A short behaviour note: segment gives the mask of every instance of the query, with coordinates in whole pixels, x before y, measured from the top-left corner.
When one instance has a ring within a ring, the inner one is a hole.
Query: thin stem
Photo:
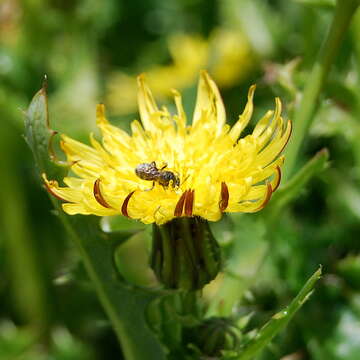
[[[328,34],[319,52],[318,59],[315,64],[310,75],[300,103],[295,110],[294,119],[294,128],[292,138],[287,148],[286,155],[286,159],[284,171],[284,178],[287,179],[291,176],[294,169],[295,162],[304,138],[312,122],[315,109],[319,95],[328,75],[331,66],[338,51],[343,38],[348,28],[353,15],[359,4],[357,0],[338,0],[336,5],[335,14]]]

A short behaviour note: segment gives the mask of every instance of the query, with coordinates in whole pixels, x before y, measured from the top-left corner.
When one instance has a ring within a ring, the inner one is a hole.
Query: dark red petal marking
[[[174,212],[174,216],[177,217],[178,217],[182,216],[184,204],[185,200],[187,196],[188,190],[186,190],[181,196],[178,201],[175,208]]]
[[[221,198],[219,204],[219,208],[222,213],[228,206],[229,197],[229,193],[228,188],[225,182],[222,182],[221,185]]]
[[[267,192],[264,200],[260,206],[254,211],[258,211],[264,208],[270,200],[272,193],[273,192],[272,187],[270,183],[265,184],[267,185]]]
[[[189,217],[193,215],[193,211],[194,197],[194,190],[188,190],[185,201],[185,207],[184,205],[185,211],[185,215]]]
[[[278,178],[276,183],[273,189],[272,188],[272,192],[275,192],[279,186],[280,184],[282,175],[281,170],[279,166],[278,167],[277,165],[276,170],[278,174]]]
[[[44,185],[47,191],[53,196],[58,199],[62,201],[66,201],[66,200],[60,197],[60,196],[53,192],[53,191],[45,181]]]
[[[128,209],[127,209],[129,201],[132,196],[135,192],[136,191],[133,191],[129,193],[126,197],[122,205],[121,210],[122,214],[125,216],[130,218],[129,214],[128,213]]]
[[[100,180],[99,178],[94,182],[93,193],[95,198],[97,202],[101,205],[106,208],[111,208],[111,207],[106,201],[102,195],[101,193],[100,186]]]

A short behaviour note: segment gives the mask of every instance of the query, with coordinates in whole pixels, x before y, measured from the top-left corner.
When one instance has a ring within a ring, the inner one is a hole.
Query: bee
[[[171,180],[172,182],[172,188],[179,187],[180,183],[180,179],[173,172],[164,170],[167,166],[167,164],[160,169],[157,168],[155,161],[154,161],[150,163],[142,163],[138,165],[135,169],[135,173],[139,178],[144,180],[153,181],[153,187],[148,190],[152,190],[155,185],[155,182],[157,182],[164,187],[168,187]]]

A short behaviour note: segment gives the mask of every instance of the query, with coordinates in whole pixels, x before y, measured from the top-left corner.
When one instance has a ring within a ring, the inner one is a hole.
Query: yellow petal
[[[193,125],[196,125],[199,121],[204,122],[206,121],[215,127],[215,134],[219,135],[225,123],[226,119],[225,109],[218,89],[215,83],[206,71],[202,71],[198,85],[197,98],[193,118]]]
[[[152,119],[155,115],[159,113],[159,110],[151,92],[151,91],[147,84],[145,80],[145,76],[142,74],[137,78],[139,88],[138,95],[138,104],[140,116],[143,125],[145,130],[152,131],[156,130],[153,123],[152,124]]]
[[[231,129],[229,133],[229,135],[232,139],[235,142],[249,122],[252,116],[253,112],[253,98],[256,87],[256,85],[252,85],[249,90],[248,93],[248,100],[244,110],[242,114],[240,115],[238,120]]]

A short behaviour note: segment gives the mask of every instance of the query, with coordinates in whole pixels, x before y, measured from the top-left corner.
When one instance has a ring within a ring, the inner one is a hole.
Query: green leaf
[[[43,87],[36,93],[31,102],[25,115],[25,139],[32,151],[40,173],[45,173],[52,179],[62,179],[68,171],[68,163],[57,161],[55,155],[51,153],[52,139],[56,134],[56,132],[50,129],[48,110],[48,103],[46,91],[46,83],[44,83]]]
[[[285,328],[288,323],[295,314],[308,299],[313,291],[314,286],[321,276],[321,266],[311,277],[288,307],[274,315],[271,320],[260,329],[256,336],[245,345],[240,356],[235,359],[240,360],[249,360],[254,358],[264,347],[268,345],[275,335]]]

